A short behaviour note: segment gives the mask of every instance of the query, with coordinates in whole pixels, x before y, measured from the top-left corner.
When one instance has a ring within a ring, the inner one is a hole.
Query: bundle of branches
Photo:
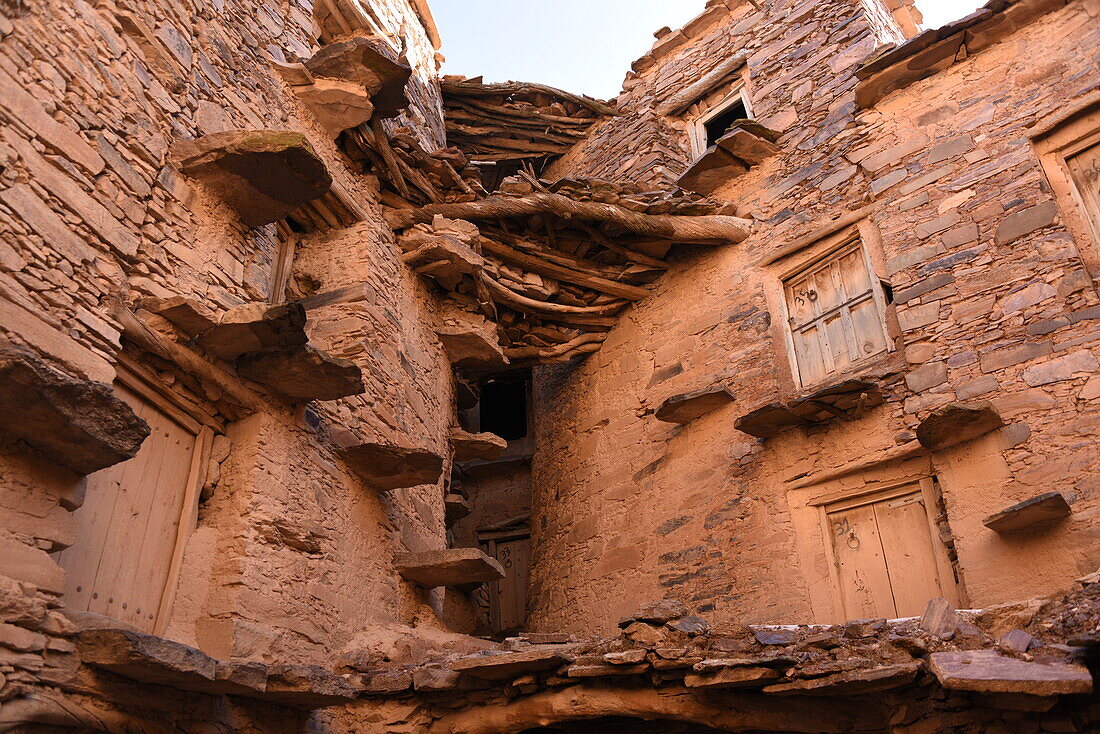
[[[586,135],[590,127],[602,117],[617,115],[617,111],[606,103],[539,84],[511,82],[484,85],[480,78],[444,77],[442,87],[447,134],[450,142],[458,147],[477,163],[504,162],[528,162],[533,164],[533,170],[541,171],[547,160],[561,156]]]
[[[406,229],[400,240],[407,262],[420,273],[437,281],[454,299],[494,320],[507,356],[519,364],[566,360],[597,350],[620,313],[632,303],[644,299],[669,264],[662,258],[680,233],[685,241],[738,241],[746,232],[744,220],[721,214],[723,206],[691,196],[675,196],[594,180],[565,180],[552,183],[523,174],[506,180],[497,195],[473,202],[389,211],[388,217],[396,229]],[[565,216],[555,206],[578,207],[577,216]],[[434,209],[458,209],[452,213]]]

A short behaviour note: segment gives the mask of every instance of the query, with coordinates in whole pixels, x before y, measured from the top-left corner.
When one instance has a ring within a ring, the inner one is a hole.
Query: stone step
[[[51,461],[66,467],[79,474],[88,474],[132,458],[151,431],[146,422],[134,414],[129,405],[115,396],[109,385],[73,378],[50,366],[31,350],[11,344],[0,344],[0,438],[19,441],[36,450]]]
[[[379,492],[437,483],[443,473],[444,461],[442,456],[427,449],[372,442],[361,442],[352,433],[343,433],[333,436],[337,446],[337,453],[353,471]]]
[[[734,401],[734,395],[730,389],[724,386],[710,386],[701,389],[673,396],[666,399],[656,411],[655,416],[658,420],[674,423],[685,424],[716,410]]]
[[[990,515],[982,521],[985,526],[999,533],[1014,532],[1069,516],[1073,512],[1064,495],[1058,491],[1051,491],[1036,496]]]
[[[349,360],[336,358],[310,345],[304,344],[296,347],[270,349],[242,354],[236,361],[237,371],[241,377],[259,383],[295,400],[332,400],[363,393],[365,389],[360,368]]]
[[[916,436],[921,445],[931,450],[942,450],[979,437],[1004,426],[1004,422],[995,407],[988,402],[970,403],[952,403],[938,408],[920,422],[916,430]]]
[[[1008,657],[991,650],[976,650],[933,653],[929,659],[931,669],[943,688],[984,693],[1009,693],[1047,696],[1091,693],[1093,687],[1091,674],[1085,666],[1058,662],[1047,663],[1031,662]]]
[[[555,669],[570,660],[560,649],[540,649],[474,656],[457,660],[451,666],[453,670],[481,679],[498,681],[512,679],[525,674]]]
[[[452,427],[450,434],[455,462],[465,462],[475,460],[492,460],[497,458],[508,448],[508,441],[494,434],[486,432],[476,433],[471,433],[459,427]]]
[[[443,586],[462,589],[505,578],[504,569],[497,561],[476,548],[455,548],[450,549],[398,554],[395,563],[398,573],[404,578],[425,588],[433,588]]]

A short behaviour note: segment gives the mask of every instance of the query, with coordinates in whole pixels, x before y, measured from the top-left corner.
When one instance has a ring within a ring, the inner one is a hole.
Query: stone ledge
[[[734,179],[746,173],[752,168],[780,152],[780,148],[774,143],[780,134],[751,120],[739,120],[734,123],[735,127],[718,140],[683,173],[676,183],[680,188],[702,194],[709,195]]]
[[[761,439],[769,438],[795,426],[809,426],[829,421],[836,418],[849,419],[863,409],[880,405],[883,401],[881,389],[876,383],[865,380],[854,379],[824,388],[804,397],[784,403],[775,403],[764,406],[738,418],[734,424],[738,430]]]
[[[329,190],[332,180],[324,164],[303,134],[285,130],[240,130],[216,133],[191,140],[176,141],[171,148],[172,159],[183,173],[198,179],[211,188],[250,228],[277,221],[302,204],[322,196]]]
[[[666,399],[655,412],[655,417],[662,421],[680,424],[687,424],[694,420],[729,404],[735,401],[734,393],[727,387],[723,386],[712,386],[673,396]]]
[[[983,525],[999,533],[1014,532],[1057,520],[1068,516],[1072,513],[1072,509],[1062,493],[1057,490],[1041,494],[992,514],[983,519]]]
[[[287,397],[298,400],[333,400],[363,393],[365,389],[361,369],[349,360],[332,357],[325,352],[307,344],[295,347],[267,349],[243,354],[235,361],[239,376],[266,386]]]
[[[990,402],[968,404],[962,403],[952,403],[936,409],[921,422],[916,429],[916,436],[921,445],[931,450],[942,450],[974,439],[1003,427],[1004,423],[998,411]]]
[[[993,693],[1008,693],[1046,696],[1091,693],[1093,685],[1092,678],[1087,668],[1082,665],[1059,662],[1042,663],[1025,661],[1005,656],[993,650],[974,650],[934,653],[929,657],[930,667],[942,687],[949,689]]]
[[[337,447],[336,452],[349,466],[358,475],[379,492],[436,483],[443,474],[444,458],[431,450],[382,443],[360,442],[351,433],[343,433],[334,437]]]
[[[456,462],[464,462],[478,460],[491,461],[499,457],[508,447],[508,441],[492,433],[485,432],[477,433],[471,433],[459,427],[452,427],[450,436]]]
[[[7,343],[0,343],[0,436],[8,440],[21,441],[54,462],[81,474],[88,474],[132,458],[150,432],[148,424],[136,415],[128,404],[116,397],[107,384],[75,379],[49,366],[34,351]]]
[[[499,580],[505,578],[504,569],[497,561],[476,548],[455,548],[439,550],[398,554],[395,560],[396,569],[402,577],[425,588],[433,588],[442,586],[461,589],[473,587],[486,582]]]

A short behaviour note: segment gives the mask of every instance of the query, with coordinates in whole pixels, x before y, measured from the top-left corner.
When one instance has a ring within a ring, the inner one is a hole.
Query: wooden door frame
[[[844,617],[848,614],[844,602],[836,555],[833,546],[828,516],[831,506],[844,505],[844,509],[851,509],[914,493],[914,485],[918,488],[922,496],[928,530],[941,589],[950,603],[958,608],[960,602],[954,571],[945,546],[939,539],[939,534],[931,509],[937,506],[937,495],[932,474],[919,477],[909,477],[885,483],[877,482],[819,496],[808,501],[807,505],[818,508],[823,543],[825,547],[828,571],[831,581],[832,602],[835,612]]]
[[[170,564],[156,613],[153,629],[153,635],[162,635],[169,620],[171,607],[174,601],[186,545],[197,524],[199,497],[206,480],[208,466],[215,434],[225,432],[225,425],[213,412],[207,411],[200,406],[187,402],[154,377],[152,373],[131,357],[120,352],[116,366],[116,381],[150,403],[176,423],[196,437],[185,485],[181,514],[177,527]]]
[[[530,515],[524,514],[486,527],[486,529],[477,532],[479,545],[484,546],[486,554],[496,559],[496,547],[498,543],[528,539],[529,542],[531,535],[531,529],[527,521]],[[490,582],[488,592],[489,601],[490,627],[494,626],[499,622],[500,614],[499,588],[500,581]],[[508,528],[509,525],[514,525],[524,521],[525,527]]]
[[[1100,143],[1100,97],[1048,121],[1032,133],[1032,143],[1065,225],[1077,245],[1079,256],[1094,282],[1100,281],[1100,227],[1092,223],[1088,207],[1085,203],[1069,169],[1068,159]]]

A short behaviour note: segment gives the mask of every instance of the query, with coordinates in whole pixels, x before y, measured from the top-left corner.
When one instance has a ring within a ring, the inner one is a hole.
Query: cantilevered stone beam
[[[505,578],[504,569],[497,561],[476,548],[456,548],[439,550],[400,554],[394,559],[398,573],[404,578],[425,588],[432,588],[442,586],[456,588],[468,587]]]

